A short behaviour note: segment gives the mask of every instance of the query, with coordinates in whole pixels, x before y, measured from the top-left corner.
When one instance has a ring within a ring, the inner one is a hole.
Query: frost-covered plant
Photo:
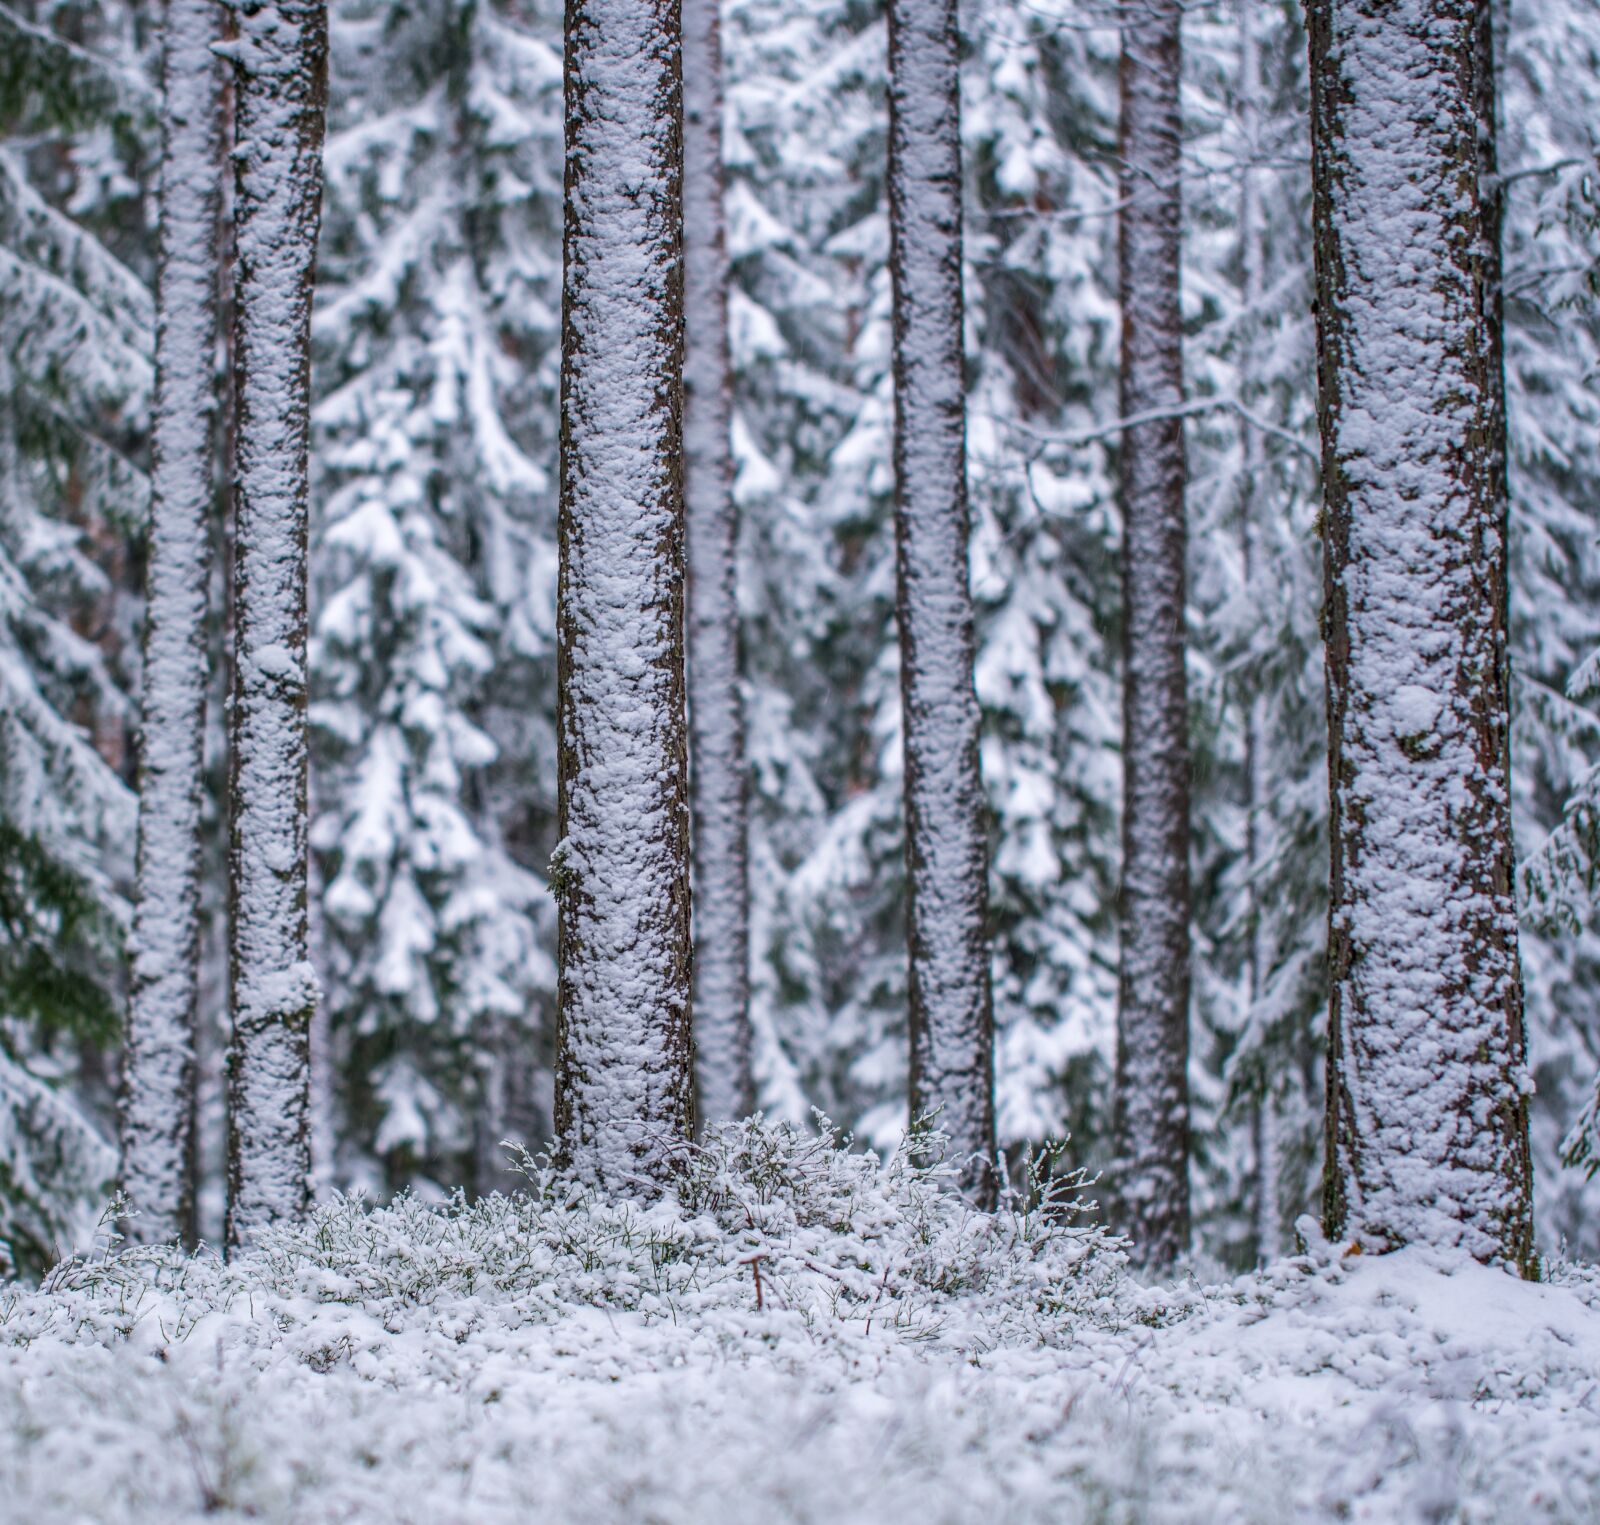
[[[95,1252],[61,1262],[39,1292],[0,1302],[0,1342],[24,1343],[49,1333],[108,1343],[134,1336],[169,1344],[217,1313],[251,1314],[239,1338],[252,1348],[280,1345],[315,1368],[338,1362],[375,1337],[412,1333],[457,1343],[496,1329],[630,1315],[644,1329],[735,1353],[750,1346],[852,1349],[863,1341],[916,1342],[972,1351],[1070,1343],[1084,1323],[1127,1322],[1122,1243],[1081,1218],[1085,1177],[1042,1155],[992,1214],[974,1211],[960,1199],[937,1132],[915,1135],[886,1160],[856,1149],[823,1119],[817,1133],[757,1116],[684,1148],[677,1187],[654,1204],[611,1199],[557,1171],[548,1157],[517,1153],[527,1190],[434,1206],[408,1194],[381,1208],[353,1196],[335,1196],[301,1225],[272,1227],[226,1264],[212,1252],[124,1246],[108,1234]]]

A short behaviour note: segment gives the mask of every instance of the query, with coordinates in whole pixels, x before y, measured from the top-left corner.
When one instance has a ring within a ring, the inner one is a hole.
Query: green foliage
[[[0,133],[22,130],[69,133],[107,125],[126,132],[137,119],[154,114],[154,91],[137,74],[117,68],[107,60],[28,18],[9,5],[0,4]]]
[[[12,1018],[104,1045],[115,1039],[119,1016],[113,999],[115,962],[120,954],[120,929],[108,916],[103,899],[86,879],[50,853],[42,842],[0,819],[0,1011]]]

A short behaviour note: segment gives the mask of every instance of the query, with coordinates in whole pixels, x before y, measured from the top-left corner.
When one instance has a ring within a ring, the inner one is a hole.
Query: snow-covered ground
[[[886,1169],[783,1130],[748,1126],[691,1161],[682,1198],[645,1210],[573,1194],[534,1168],[528,1196],[444,1212],[408,1201],[377,1211],[335,1202],[307,1230],[273,1237],[232,1265],[147,1250],[97,1256],[59,1268],[43,1290],[0,1295],[0,1516],[20,1521],[618,1521],[997,1522],[1010,1521],[1585,1521],[1600,1518],[1600,1276],[1559,1266],[1546,1286],[1415,1249],[1379,1259],[1341,1256],[1326,1244],[1228,1286],[1145,1288],[1129,1277],[1116,1243],[1067,1219],[1013,1207],[989,1219],[960,1210],[926,1168],[903,1158]]]

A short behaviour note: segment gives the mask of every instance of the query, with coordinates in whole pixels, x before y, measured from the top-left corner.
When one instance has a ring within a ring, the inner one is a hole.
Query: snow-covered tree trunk
[[[571,0],[566,21],[566,142],[558,650],[559,811],[561,838],[551,868],[560,907],[556,1123],[562,1156],[578,1177],[617,1192],[652,1191],[667,1177],[692,1126],[691,961],[684,668],[684,525],[680,453],[683,329],[679,7],[676,0]]]
[[[1260,187],[1260,52],[1256,36],[1256,8],[1246,0],[1240,11],[1239,117],[1247,159],[1241,168],[1238,228],[1241,308],[1246,322],[1260,312],[1264,295],[1263,226]],[[1249,900],[1248,918],[1247,991],[1252,1015],[1263,998],[1270,960],[1261,887],[1265,881],[1262,813],[1269,802],[1273,781],[1266,696],[1258,691],[1250,696],[1245,715],[1246,874]],[[1257,1198],[1255,1218],[1257,1258],[1265,1264],[1278,1252],[1280,1214],[1276,1107],[1271,1074],[1263,1074],[1254,1120]],[[1241,548],[1245,589],[1253,593],[1264,570],[1261,515],[1268,507],[1261,500],[1267,462],[1262,431],[1250,417],[1240,421],[1242,456]],[[1240,390],[1245,401],[1254,405],[1261,367],[1258,342],[1247,342],[1240,368]]]
[[[1121,414],[1147,420],[1127,428],[1122,441],[1124,648],[1124,801],[1120,987],[1115,1100],[1116,1188],[1124,1226],[1149,1264],[1166,1265],[1187,1250],[1190,1232],[1187,1069],[1190,983],[1189,754],[1185,651],[1185,453],[1180,408],[1183,398],[1180,284],[1180,0],[1137,0],[1123,12],[1121,67],[1119,280],[1122,306]]]
[[[190,1228],[199,926],[202,785],[214,420],[221,71],[211,48],[220,36],[221,8],[212,0],[167,0],[163,40],[163,134],[157,284],[156,384],[151,511],[146,578],[136,895],[130,1001],[124,1047],[120,1117],[121,1187],[133,1212],[123,1230],[134,1241],[176,1240]]]
[[[1506,750],[1505,537],[1488,441],[1495,425],[1481,260],[1475,0],[1314,0],[1309,9],[1326,571],[1326,621],[1332,828],[1326,1231],[1377,1251],[1416,1241],[1453,1245],[1536,1275]]]
[[[683,0],[684,394],[684,482],[689,586],[688,662],[694,898],[694,1039],[700,1120],[711,1124],[748,1114],[754,1105],[749,1014],[746,794],[736,565],[737,519],[731,489],[731,398],[727,322],[728,274],[723,207],[721,55],[718,0]]]
[[[889,185],[894,338],[897,595],[904,746],[904,785],[909,955],[910,1105],[913,1122],[934,1113],[962,1168],[963,1185],[983,1204],[993,1201],[995,1147],[992,992],[987,920],[988,843],[979,762],[980,713],[974,682],[975,632],[969,581],[963,328],[958,16],[955,0],[891,0],[889,11],[890,120]]]
[[[230,912],[233,1036],[229,1062],[228,1244],[237,1246],[259,1227],[303,1214],[309,1198],[309,1024],[318,991],[307,948],[306,548],[308,503],[309,325],[319,221],[326,83],[326,10],[324,0],[244,0],[233,7],[239,35],[225,47],[236,67],[234,384],[236,401],[234,594],[235,674],[231,722]]]

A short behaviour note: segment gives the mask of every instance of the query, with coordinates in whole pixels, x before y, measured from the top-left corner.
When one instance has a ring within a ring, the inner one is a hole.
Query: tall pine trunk
[[[680,458],[683,332],[679,7],[676,0],[569,0],[566,23],[566,159],[558,612],[559,813],[561,837],[551,871],[560,906],[556,1123],[563,1159],[578,1177],[619,1193],[653,1192],[669,1177],[692,1126],[691,966],[684,676],[684,516]]]
[[[1479,192],[1477,0],[1313,0],[1309,8],[1321,423],[1323,448],[1331,820],[1330,1014],[1325,1229],[1373,1252],[1417,1241],[1456,1246],[1536,1276],[1508,778],[1503,469],[1494,462],[1496,353],[1482,263],[1484,225]]]
[[[235,1247],[264,1225],[302,1215],[308,1205],[309,1024],[318,991],[308,952],[307,903],[306,571],[308,493],[309,327],[320,209],[327,53],[325,0],[249,0],[234,7],[239,35],[226,49],[236,66],[234,375],[236,416],[234,597],[235,671],[231,726],[230,904],[233,1035],[229,1061],[228,1244]]]
[[[930,1115],[948,1136],[966,1188],[981,1205],[992,1203],[996,1186],[991,972],[987,922],[988,843],[979,762],[980,713],[974,683],[975,635],[969,580],[964,379],[958,21],[956,0],[891,0],[889,11],[890,116],[889,183],[894,340],[897,596],[904,745],[904,783],[909,959],[910,1101],[913,1122]]]
[[[1247,158],[1241,173],[1238,229],[1242,312],[1247,325],[1260,311],[1264,294],[1264,236],[1258,167],[1261,81],[1256,7],[1246,0],[1240,11],[1239,117]],[[1265,697],[1258,691],[1250,696],[1245,715],[1246,874],[1249,900],[1248,915],[1247,989],[1252,1019],[1264,996],[1270,960],[1260,890],[1264,871],[1260,816],[1270,797],[1272,774]],[[1256,1255],[1263,1264],[1277,1255],[1280,1233],[1278,1122],[1271,1075],[1264,1072],[1253,1119],[1257,1192],[1255,1219]],[[1241,542],[1244,586],[1252,596],[1263,576],[1261,483],[1267,466],[1263,434],[1250,418],[1240,419],[1242,454]],[[1259,340],[1250,333],[1240,367],[1240,390],[1245,403],[1256,405],[1262,366]]]
[[[163,129],[157,286],[156,386],[151,517],[146,578],[136,895],[131,996],[124,1049],[120,1122],[121,1187],[133,1212],[123,1231],[141,1243],[178,1239],[191,1228],[203,762],[215,404],[221,72],[211,47],[220,37],[221,10],[214,0],[168,0],[163,34]]]
[[[740,638],[736,578],[737,518],[731,490],[731,397],[727,321],[728,273],[723,210],[721,53],[717,0],[683,0],[685,386],[683,419],[689,608],[688,660],[694,901],[694,1037],[700,1118],[710,1124],[748,1114],[754,1105],[748,1001],[748,906],[745,760],[740,688]]]
[[[1166,1266],[1188,1249],[1190,1228],[1187,1065],[1190,982],[1189,753],[1185,655],[1185,453],[1180,408],[1183,398],[1180,280],[1180,0],[1137,0],[1123,12],[1121,66],[1119,282],[1122,308],[1120,402],[1123,419],[1146,418],[1126,429],[1122,443],[1124,654],[1124,802],[1120,984],[1115,1096],[1116,1189],[1124,1226],[1149,1265]]]
[[[1491,569],[1500,623],[1497,651],[1502,671],[1497,680],[1504,691],[1509,691],[1508,647],[1509,637],[1509,450],[1504,345],[1503,232],[1505,194],[1498,166],[1497,0],[1476,0],[1474,19],[1474,87],[1480,227],[1480,305],[1484,334],[1488,422],[1485,431],[1490,494],[1502,550]],[[1505,776],[1510,777],[1510,720],[1508,703],[1497,716]],[[1519,1005],[1518,1032],[1522,1028]]]

